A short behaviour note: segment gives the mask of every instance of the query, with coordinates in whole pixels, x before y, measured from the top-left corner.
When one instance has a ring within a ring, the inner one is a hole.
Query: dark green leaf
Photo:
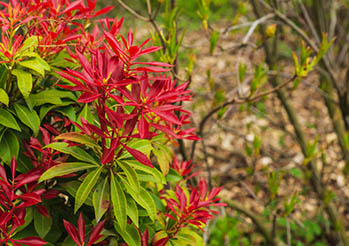
[[[0,143],[0,157],[4,162],[9,163],[11,160],[13,156],[17,157],[19,152],[19,145],[18,140],[15,134],[12,132],[8,130],[7,130],[3,136]]]
[[[17,122],[14,117],[11,113],[4,109],[0,108],[0,124],[9,128],[10,128],[14,129],[18,131],[22,131],[21,130]]]
[[[26,125],[33,130],[34,136],[38,136],[37,135],[40,129],[40,120],[37,114],[34,110],[32,111],[31,111],[26,107],[22,105],[18,104],[15,104],[14,107],[18,118]]]
[[[36,231],[41,238],[44,238],[49,231],[50,231],[52,223],[52,216],[51,216],[48,218],[39,213],[37,209],[35,209],[34,212],[34,226]]]

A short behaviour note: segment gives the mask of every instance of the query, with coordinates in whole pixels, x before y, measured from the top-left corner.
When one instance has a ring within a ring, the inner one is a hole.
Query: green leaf
[[[22,46],[18,52],[20,52],[18,53],[26,51],[30,48],[35,47],[38,45],[38,36],[31,36],[29,37],[24,41]]]
[[[66,133],[63,133],[59,135],[54,139],[59,140],[67,140],[81,144],[85,145],[91,148],[95,148],[99,149],[101,148],[97,143],[96,145],[96,140],[93,139],[87,135],[75,132],[70,132]]]
[[[136,226],[139,227],[139,215],[137,206],[135,201],[130,197],[128,197],[127,202],[127,214],[131,219]]]
[[[39,180],[39,183],[46,180],[59,176],[61,176],[65,175],[84,170],[91,168],[95,168],[96,166],[92,164],[88,163],[80,162],[71,162],[69,163],[61,163],[52,167],[43,173]]]
[[[156,207],[154,201],[148,191],[141,187],[141,191],[139,194],[135,193],[133,189],[126,183],[126,185],[124,179],[122,179],[126,188],[127,191],[138,204],[146,210],[149,216],[153,221],[155,220],[156,212]]]
[[[9,71],[6,66],[5,66],[1,64],[0,65],[0,88],[5,88],[5,84],[7,79],[8,79],[8,75]]]
[[[161,172],[155,168],[153,168],[146,166],[142,164],[137,161],[128,160],[127,163],[133,167],[137,170],[151,175],[152,177],[152,182],[154,182],[160,184],[164,184],[166,183],[166,179],[165,178]],[[138,175],[138,176],[140,180],[140,176],[138,172],[137,171]]]
[[[9,98],[7,93],[6,92],[6,91],[0,88],[0,102],[6,105],[7,107],[9,103]]]
[[[112,200],[114,214],[118,223],[123,231],[126,229],[127,221],[127,204],[125,195],[123,191],[119,182],[113,174],[112,172],[111,175],[111,183],[110,181],[111,189],[110,187],[111,193],[111,202]]]
[[[114,227],[124,240],[129,246],[137,246],[141,245],[141,241],[138,230],[132,225],[127,225],[125,229],[123,229],[117,224],[119,223],[114,223]]]
[[[94,191],[92,200],[95,213],[96,221],[98,223],[104,214],[107,210],[109,206],[110,201],[109,200],[110,192],[108,180],[106,177],[103,181],[98,184],[96,190]]]
[[[154,143],[154,145],[158,148],[153,148],[153,154],[157,157],[158,163],[163,174],[166,175],[168,174],[170,166],[170,162],[172,161],[172,153],[166,146],[162,144],[158,144]]]
[[[14,107],[18,118],[26,125],[33,130],[34,136],[38,136],[37,135],[40,129],[40,120],[37,114],[34,110],[32,111],[31,111],[26,107],[22,105],[18,104],[15,104]]]
[[[20,65],[27,68],[31,69],[38,73],[43,77],[45,76],[45,70],[50,70],[50,68],[47,63],[43,59],[39,57],[36,57],[31,59],[19,62]]]
[[[99,168],[94,171],[90,172],[86,177],[82,183],[79,187],[76,193],[75,199],[75,203],[74,212],[75,214],[79,208],[80,208],[87,198],[90,193],[94,187],[95,186],[104,166],[100,166]]]
[[[12,74],[16,76],[17,78],[17,84],[20,91],[24,98],[28,98],[32,89],[33,82],[32,81],[32,76],[30,73],[20,69],[14,69],[13,71],[12,69]]]
[[[18,131],[22,131],[21,130],[19,126],[13,115],[8,111],[4,109],[0,108],[0,124],[6,127],[14,129]]]
[[[0,157],[4,162],[9,163],[11,160],[13,156],[17,157],[19,152],[19,145],[18,140],[15,134],[11,131],[6,131],[1,140],[0,145]]]
[[[87,152],[80,148],[76,146],[70,146],[70,148],[68,143],[60,142],[55,142],[54,143],[50,143],[50,144],[45,146],[44,148],[51,148],[55,150],[59,151],[63,153],[72,155],[74,157],[79,160],[84,161],[97,165],[99,165],[99,163],[90,155]]]
[[[41,238],[44,238],[50,230],[52,225],[52,216],[51,216],[48,218],[39,213],[37,209],[35,209],[34,212],[34,226],[36,231]]]
[[[65,116],[69,118],[71,121],[76,122],[76,114],[74,108],[70,106],[62,108],[56,110],[56,111],[61,113]]]
[[[93,115],[92,115],[88,104],[85,104],[85,105],[78,117],[77,122],[77,123],[81,124],[81,118],[85,119],[88,122],[92,124],[93,122]]]
[[[73,180],[65,183],[60,183],[59,186],[64,188],[65,191],[69,193],[72,197],[75,197],[78,189],[81,184],[82,183],[76,180]],[[89,206],[93,207],[92,197],[91,193],[87,198],[85,202],[83,203]]]
[[[33,107],[42,105],[47,103],[57,105],[57,104],[60,105],[63,103],[61,99],[59,98],[61,98],[57,92],[57,90],[45,90],[35,94],[31,94],[29,98],[33,106]]]
[[[137,174],[133,168],[128,164],[124,161],[117,161],[118,164],[125,173],[127,178],[127,180],[129,184],[136,193],[139,193],[140,191],[140,186]]]

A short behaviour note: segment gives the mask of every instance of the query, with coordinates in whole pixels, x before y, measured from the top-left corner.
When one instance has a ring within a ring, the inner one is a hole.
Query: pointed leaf
[[[9,103],[9,97],[5,90],[4,90],[0,88],[0,102],[6,105],[7,107]]]
[[[75,243],[80,246],[81,244],[80,240],[79,239],[78,233],[75,227],[69,222],[65,220],[63,220],[64,224],[64,226],[66,230]]]
[[[110,187],[111,195],[111,202],[112,200],[114,214],[118,223],[122,229],[123,230],[125,230],[127,222],[127,204],[125,195],[123,191],[119,182],[113,174],[112,172],[111,174],[111,189]]]
[[[138,204],[144,208],[147,212],[150,218],[154,221],[156,216],[156,206],[153,199],[149,193],[142,187],[141,186],[141,191],[139,194],[135,193],[131,187],[126,183],[127,184],[124,183],[125,186],[127,191]]]
[[[80,148],[76,146],[67,146],[69,145],[68,143],[60,142],[55,142],[47,145],[43,148],[51,148],[55,150],[59,151],[63,153],[72,155],[74,157],[79,160],[84,161],[97,165],[99,165],[99,163],[90,155],[87,152]]]
[[[96,220],[97,222],[102,218],[104,214],[107,210],[109,206],[110,200],[109,202],[110,192],[108,179],[104,179],[103,181],[99,183],[96,189],[93,194],[93,203],[95,214]]]
[[[129,197],[129,199],[127,199],[127,214],[131,219],[136,226],[139,227],[139,212],[136,203],[133,199]]]
[[[141,239],[138,230],[132,225],[127,225],[125,229],[123,229],[117,224],[119,223],[114,223],[114,227],[116,230],[121,236],[129,246],[140,246],[141,244]]]
[[[85,201],[92,190],[96,184],[99,177],[104,166],[100,166],[99,168],[94,171],[90,172],[86,177],[82,183],[79,187],[76,193],[75,200],[75,202],[74,213],[78,212],[77,211],[82,205]]]
[[[132,188],[133,188],[136,193],[139,193],[140,189],[140,186],[137,174],[133,168],[129,165],[128,166],[127,162],[123,161],[119,160],[121,161],[117,161],[118,164],[125,173],[127,178],[127,180]]]
[[[0,157],[4,162],[9,163],[13,156],[17,157],[19,152],[19,145],[18,140],[16,136],[13,132],[9,131],[6,131],[1,140],[0,145]]]
[[[50,230],[51,229],[52,221],[52,216],[51,216],[48,218],[39,213],[35,208],[34,213],[34,226],[36,231],[41,238],[44,238]]]
[[[49,70],[50,69],[48,65],[43,59],[39,57],[36,57],[34,58],[20,62],[18,63],[22,66],[33,70],[38,73],[43,77],[45,76],[45,70]]]
[[[20,69],[14,69],[13,71],[12,69],[12,74],[16,76],[17,78],[17,84],[20,91],[24,98],[28,98],[32,89],[32,76],[30,73]]]
[[[98,149],[102,148],[95,142],[97,141],[93,139],[87,135],[75,132],[69,132],[67,133],[63,133],[56,137],[55,139],[58,140],[67,140],[81,144],[85,145],[91,148],[95,148]]]
[[[95,168],[96,166],[92,164],[88,163],[80,162],[72,162],[70,163],[62,163],[52,167],[43,173],[39,180],[39,182],[41,182],[58,176],[62,176],[76,172],[84,170],[91,168]]]
[[[14,129],[18,131],[22,131],[21,130],[17,122],[14,117],[11,113],[4,109],[0,108],[0,124],[9,128],[10,128]]]
[[[31,111],[26,107],[22,105],[19,104],[15,104],[14,107],[18,118],[33,131],[35,137],[38,133],[40,129],[40,121],[39,117],[35,111]]]

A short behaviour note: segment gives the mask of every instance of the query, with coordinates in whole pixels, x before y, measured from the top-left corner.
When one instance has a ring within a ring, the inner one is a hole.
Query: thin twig
[[[137,18],[138,18],[144,21],[149,22],[149,19],[139,14],[134,10],[127,5],[121,0],[117,0],[122,7],[124,8]]]
[[[199,129],[198,134],[201,138],[203,135],[203,130],[206,123],[208,119],[209,119],[216,113],[221,109],[227,106],[234,104],[241,104],[250,102],[254,102],[264,97],[277,91],[286,86],[297,78],[297,76],[293,76],[292,78],[280,84],[265,92],[259,94],[253,97],[250,97],[242,100],[237,98],[233,98],[233,99],[220,105],[213,109],[207,114],[204,117],[201,121],[199,125]],[[195,158],[194,157],[195,150],[197,141],[193,141],[191,153],[191,159]]]

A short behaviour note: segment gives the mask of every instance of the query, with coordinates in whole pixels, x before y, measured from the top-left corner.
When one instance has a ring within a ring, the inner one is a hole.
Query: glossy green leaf
[[[31,103],[33,106],[33,107],[42,105],[47,103],[57,105],[57,104],[61,105],[63,103],[60,97],[56,92],[58,90],[45,90],[35,94],[31,94],[29,98],[30,98]]]
[[[33,82],[32,81],[32,76],[30,73],[20,69],[14,69],[13,71],[12,69],[12,74],[16,76],[17,78],[17,84],[20,91],[24,98],[28,98],[32,89]]]
[[[139,194],[135,193],[135,192],[128,184],[124,182],[124,184],[126,188],[127,191],[138,204],[146,210],[149,216],[153,221],[155,220],[156,212],[156,207],[154,201],[148,191],[141,187],[141,190]],[[122,179],[123,181],[126,179]]]
[[[119,182],[117,178],[111,172],[111,179],[110,183],[111,187],[110,186],[111,195],[111,199],[113,206],[114,216],[115,214],[116,219],[120,226],[122,230],[125,230],[127,222],[127,204],[125,195]]]
[[[102,217],[107,210],[109,206],[110,201],[109,200],[110,194],[109,183],[107,178],[101,182],[97,185],[96,189],[93,194],[93,198],[92,198],[94,210],[95,212],[96,222],[99,222]]]
[[[85,201],[92,190],[95,186],[101,173],[104,166],[100,166],[100,167],[93,171],[88,174],[79,187],[76,193],[75,200],[75,202],[74,213],[78,212],[77,211],[82,205]]]
[[[137,170],[148,174],[152,176],[152,181],[159,184],[165,184],[166,182],[164,175],[159,171],[155,168],[153,168],[146,166],[142,164],[137,161],[128,160],[127,163],[131,166],[135,168]],[[139,178],[141,180],[139,173],[137,172]]]
[[[0,88],[0,102],[7,106],[8,106],[9,102],[9,98],[8,95],[5,90],[4,90]]]
[[[82,183],[76,180],[73,180],[65,183],[60,183],[59,186],[63,187],[65,191],[69,193],[72,197],[75,197],[78,189],[81,184]],[[84,203],[85,204],[92,207],[93,205],[91,192],[90,194],[87,198]]]
[[[7,130],[4,134],[1,140],[0,145],[0,157],[4,162],[9,163],[11,160],[13,156],[17,157],[19,152],[19,145],[17,137],[12,131]]]
[[[74,109],[74,107],[68,106],[69,107],[64,107],[56,110],[56,111],[61,113],[65,116],[68,117],[71,121],[76,122],[76,113]]]
[[[137,246],[141,245],[141,239],[138,230],[132,225],[127,225],[124,230],[120,227],[118,223],[114,223],[114,227],[124,240],[129,246]]]
[[[46,62],[42,58],[38,57],[34,57],[34,58],[27,60],[26,60],[19,62],[20,65],[27,68],[31,69],[38,73],[43,77],[45,76],[45,70],[49,70],[50,68]]]
[[[93,122],[93,116],[91,112],[88,104],[85,104],[85,105],[82,110],[77,119],[77,123],[81,124],[81,118],[85,119],[87,121],[92,124]]]
[[[27,38],[26,37],[25,41],[24,41],[22,46],[18,52],[21,53],[19,52],[24,52],[28,50],[29,48],[33,48],[37,46],[38,44],[38,36],[31,36]]]
[[[22,105],[19,104],[15,104],[14,107],[18,118],[33,131],[35,137],[38,133],[40,129],[40,121],[39,117],[35,111],[31,111],[26,107]]]
[[[54,139],[59,140],[67,140],[81,144],[85,145],[91,148],[95,148],[100,149],[101,147],[95,142],[97,141],[93,139],[87,135],[75,132],[69,132],[67,133],[63,133],[59,135]]]
[[[41,238],[44,238],[50,230],[52,225],[52,216],[51,216],[48,218],[39,213],[37,209],[35,209],[34,212],[34,226],[36,231]]]
[[[137,174],[133,168],[125,161],[120,161],[122,160],[116,162],[118,163],[118,164],[124,172],[126,174],[127,180],[132,188],[136,193],[139,193],[140,191],[140,186]]]
[[[6,127],[14,129],[18,131],[22,131],[21,130],[17,122],[14,117],[11,113],[4,109],[0,108],[0,124]]]
[[[78,162],[71,162],[69,163],[62,163],[54,166],[49,169],[43,173],[39,180],[39,182],[41,182],[58,176],[62,176],[65,175],[84,170],[92,168],[96,168],[96,166],[90,163]]]
[[[99,165],[99,163],[89,154],[84,150],[79,147],[75,146],[70,146],[70,148],[68,143],[60,142],[55,142],[54,143],[50,143],[50,144],[45,146],[45,148],[51,148],[55,150],[59,151],[63,153],[71,155],[77,159],[79,160],[88,162],[94,164]]]
[[[130,197],[128,197],[127,202],[127,214],[131,219],[136,226],[139,227],[139,214],[137,206],[135,201]]]

